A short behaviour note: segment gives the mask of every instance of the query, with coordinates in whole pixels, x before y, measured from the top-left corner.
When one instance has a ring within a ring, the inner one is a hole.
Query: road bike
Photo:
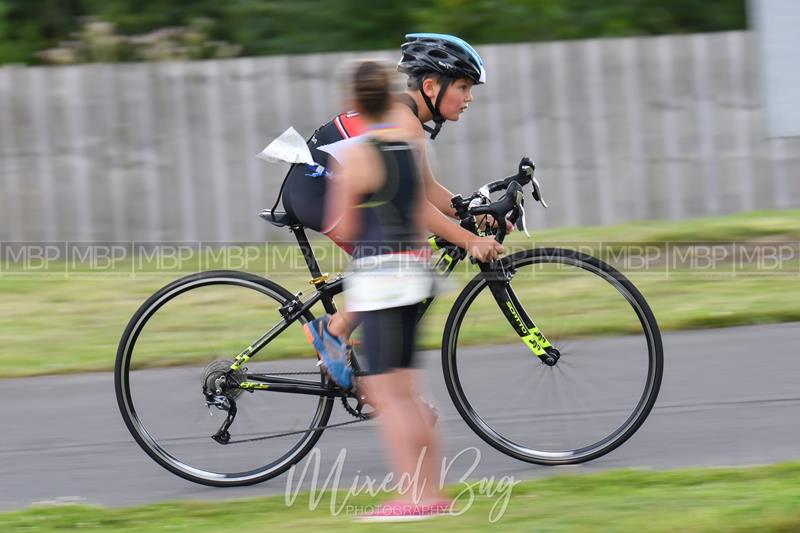
[[[371,407],[357,387],[345,391],[329,379],[302,332],[302,325],[313,319],[320,304],[324,313],[335,313],[334,297],[343,292],[345,276],[323,274],[303,226],[275,208],[261,212],[262,219],[293,232],[311,276],[312,294],[293,293],[270,279],[240,271],[223,270],[194,273],[164,286],[143,303],[130,320],[119,343],[115,367],[115,390],[121,414],[134,439],[154,461],[180,477],[210,486],[235,486],[263,482],[284,472],[312,450],[325,429],[348,426],[371,418]],[[464,286],[448,313],[441,340],[441,360],[447,392],[461,417],[476,434],[496,449],[519,460],[542,465],[574,464],[595,459],[619,447],[642,425],[656,402],[663,371],[663,349],[657,321],[643,296],[623,274],[601,260],[576,250],[556,247],[523,249],[486,263],[471,261],[464,250],[435,236],[428,240],[436,255],[435,270],[440,277],[451,277],[460,263],[466,273],[479,270]],[[531,185],[533,199],[546,207],[532,162],[524,157],[514,175],[487,184],[468,197],[456,196],[451,200],[462,226],[477,234],[493,234],[500,243],[507,237],[504,223],[487,229],[475,219],[507,219],[525,231],[523,188]],[[355,376],[364,375],[357,345],[350,360]],[[356,426],[348,437],[369,438],[366,426]],[[434,297],[420,305],[420,319],[428,313]],[[345,407],[332,418],[333,407],[338,401]]]

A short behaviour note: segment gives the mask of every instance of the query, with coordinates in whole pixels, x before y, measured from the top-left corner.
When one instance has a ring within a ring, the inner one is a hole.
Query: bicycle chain
[[[341,427],[367,421],[371,418],[367,415],[354,414],[351,407],[347,404],[347,400],[346,396],[341,396],[341,398],[346,410],[353,416],[359,416],[356,420],[310,428],[304,430],[300,430],[252,438],[248,439],[232,440],[226,443],[226,445],[259,441],[289,436],[299,434],[304,434],[316,431]],[[318,375],[320,372],[308,371],[299,371],[295,372],[271,372],[270,375]]]
[[[360,420],[367,420],[371,418],[371,413],[363,413],[355,408],[351,407],[348,401],[349,397],[342,395],[340,399],[346,411],[354,417]],[[300,371],[296,372],[286,372],[282,373],[276,372],[271,372],[270,375],[313,375],[318,374],[318,372],[306,371]],[[336,427],[334,426],[324,426],[327,427]],[[361,402],[360,401],[361,405],[366,405]]]
[[[367,419],[358,419],[345,422],[316,427],[307,429],[266,436],[237,440],[232,440],[226,443],[225,445],[259,441],[288,436],[299,434],[303,434],[326,429],[331,429],[366,421]]]

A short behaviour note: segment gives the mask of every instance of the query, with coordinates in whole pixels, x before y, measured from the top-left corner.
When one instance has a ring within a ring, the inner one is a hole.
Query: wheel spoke
[[[226,272],[209,272],[187,277],[162,289],[147,301],[133,317],[121,341],[115,372],[116,387],[122,415],[135,439],[154,460],[177,475],[200,483],[223,486],[255,483],[280,474],[312,448],[322,432],[308,430],[326,425],[334,400],[322,394],[325,379],[311,350],[286,359],[286,350],[306,345],[300,322],[286,325],[278,310],[293,295],[272,282],[246,273]],[[263,347],[258,355],[244,364],[252,378],[267,376],[299,372],[315,374],[316,380],[303,379],[288,387],[306,387],[305,394],[266,394],[242,390],[237,384],[248,380],[243,370],[231,372],[232,359],[240,352],[243,339],[268,339],[278,331],[282,334]],[[229,430],[232,439],[245,440],[268,434],[285,435],[268,441],[245,443],[232,448],[211,439],[223,426],[229,405],[234,403],[237,411]],[[307,394],[313,386],[319,387],[320,394]],[[265,325],[275,324],[265,333]]]
[[[517,273],[511,283],[519,316],[535,308],[534,323],[562,356],[553,367],[544,366],[534,376],[530,375],[530,349],[505,331],[507,319],[497,316],[497,304],[484,282],[477,278],[467,286],[457,300],[450,316],[443,346],[443,364],[448,390],[462,417],[482,438],[505,453],[526,461],[548,464],[576,463],[600,456],[624,442],[643,422],[653,405],[660,384],[663,362],[659,332],[652,314],[638,291],[620,274],[593,258],[566,250],[531,251],[517,256],[513,266]],[[496,342],[490,367],[480,353],[460,341],[479,329],[490,342]],[[486,327],[492,318],[495,329]]]

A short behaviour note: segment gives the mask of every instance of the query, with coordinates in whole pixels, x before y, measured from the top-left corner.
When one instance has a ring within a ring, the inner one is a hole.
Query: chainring
[[[370,405],[362,400],[357,391],[356,392],[357,398],[352,398],[345,394],[340,397],[345,410],[355,418],[362,420],[367,420],[373,418],[375,414],[374,408]],[[355,406],[351,405],[351,401],[355,401]],[[368,411],[363,410],[365,407],[369,407]]]

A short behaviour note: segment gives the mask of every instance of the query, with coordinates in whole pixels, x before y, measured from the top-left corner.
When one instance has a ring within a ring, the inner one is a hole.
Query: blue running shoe
[[[344,389],[349,389],[351,385],[352,369],[348,361],[348,352],[349,348],[343,337],[334,336],[328,330],[330,316],[326,315],[303,325],[307,337],[314,347],[326,368],[329,375],[335,383]]]

